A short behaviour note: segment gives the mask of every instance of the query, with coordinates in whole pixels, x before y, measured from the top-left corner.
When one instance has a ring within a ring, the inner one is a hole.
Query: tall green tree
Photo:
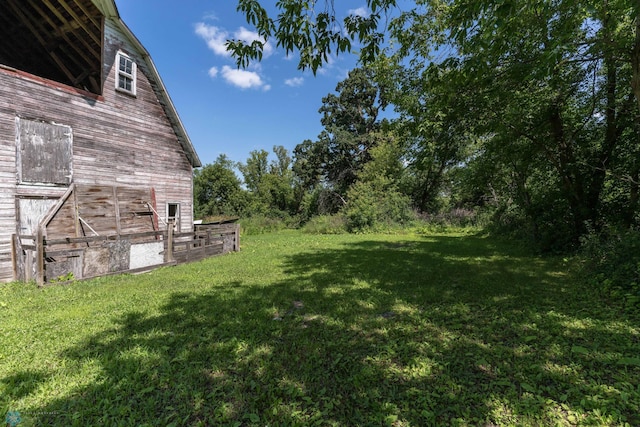
[[[303,191],[312,191],[321,182],[323,173],[322,166],[324,163],[324,153],[320,144],[315,144],[311,139],[306,139],[294,148],[293,153],[294,158],[292,168],[296,181]]]
[[[244,178],[244,183],[246,187],[250,192],[257,193],[259,192],[261,183],[262,183],[264,178],[268,173],[268,159],[269,153],[263,149],[251,151],[249,157],[244,164],[239,164],[238,167]]]
[[[294,169],[301,182],[308,187],[320,184],[324,185],[329,194],[333,194],[338,202],[333,205],[337,209],[344,204],[349,187],[356,182],[358,173],[371,158],[370,151],[376,140],[372,135],[381,128],[381,122],[378,117],[381,109],[385,106],[379,88],[375,83],[372,70],[357,68],[350,72],[347,78],[336,85],[336,93],[329,94],[322,99],[322,105],[319,111],[322,115],[321,122],[324,128],[315,142],[305,141],[297,146],[294,151],[296,158]]]
[[[220,155],[215,162],[194,171],[194,211],[196,218],[203,218],[208,216],[225,215],[239,215],[243,213],[246,207],[246,195],[244,191],[241,187],[241,183],[239,179],[233,171],[234,163],[224,155]]]
[[[436,107],[436,130],[447,129],[441,123],[460,124],[452,134],[455,138],[470,132],[483,144],[474,156],[488,156],[509,170],[511,198],[524,213],[537,237],[547,234],[568,234],[574,243],[586,231],[589,224],[596,228],[605,221],[603,207],[608,176],[628,156],[622,153],[630,124],[626,118],[634,114],[630,67],[634,43],[632,27],[634,9],[625,1],[547,1],[532,3],[505,2],[492,0],[452,2],[430,0],[417,2],[425,7],[424,13],[406,12],[391,26],[402,45],[395,57],[398,64],[410,64],[404,78],[398,79],[402,92],[408,93],[419,84],[426,101],[415,102],[417,114],[402,106],[413,117]],[[436,142],[437,147],[449,146],[452,139],[441,133]],[[632,200],[632,190],[626,199]],[[444,73],[448,79],[438,78]]]
[[[468,105],[469,98],[461,85],[457,84],[460,80],[459,71],[454,64],[441,64],[437,66],[409,66],[385,58],[378,60],[376,69],[378,81],[385,87],[387,98],[399,116],[394,122],[395,128],[402,140],[405,151],[403,157],[407,167],[407,192],[411,195],[415,207],[422,211],[432,211],[437,210],[447,172],[468,158],[475,146],[476,137],[473,133],[471,115],[473,108]]]
[[[243,175],[245,184],[251,196],[251,214],[280,215],[294,213],[296,208],[294,196],[292,161],[288,151],[282,146],[274,146],[273,151],[276,157],[275,161],[269,162],[269,153],[264,149],[252,151],[246,162],[237,166]]]
[[[269,201],[270,205],[280,211],[295,215],[298,205],[295,195],[295,191],[292,167],[292,159],[288,151],[284,146],[273,146],[273,152],[276,158],[270,164],[268,177],[269,181],[268,187]]]
[[[357,181],[348,189],[347,202],[342,210],[346,219],[347,228],[352,231],[361,231],[405,223],[414,217],[410,198],[402,190],[406,169],[403,164],[403,147],[396,135],[392,132],[386,132],[377,132],[369,136],[377,141],[370,152],[371,160],[358,172]]]

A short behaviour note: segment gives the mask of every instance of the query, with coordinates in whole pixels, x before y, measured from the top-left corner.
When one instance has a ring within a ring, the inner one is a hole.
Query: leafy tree
[[[342,211],[346,217],[347,227],[350,231],[364,231],[382,226],[404,224],[413,218],[410,199],[407,195],[402,193],[401,188],[405,171],[402,162],[402,151],[397,137],[389,132],[385,133],[379,132],[370,136],[378,141],[371,150],[371,161],[366,164],[358,174],[358,180],[348,190],[347,202]]]
[[[269,153],[265,150],[253,150],[245,163],[238,166],[244,177],[245,184],[251,196],[251,206],[250,210],[252,214],[275,215],[289,214],[295,211],[293,183],[293,174],[291,168],[292,162],[287,150],[282,146],[275,146],[273,150],[276,156],[276,160],[270,163],[268,159]]]
[[[336,94],[330,94],[323,98],[323,103],[319,111],[322,115],[321,123],[325,126],[315,142],[307,140],[297,146],[294,151],[296,158],[294,170],[299,180],[304,187],[311,189],[320,184],[324,186],[326,195],[331,195],[334,200],[331,204],[336,210],[345,203],[346,194],[351,185],[356,182],[358,172],[371,159],[370,152],[376,141],[371,135],[382,127],[378,117],[380,111],[385,105],[380,96],[380,91],[374,82],[371,70],[356,68],[350,72],[347,78],[336,86]]]
[[[220,155],[215,162],[194,171],[194,191],[195,217],[200,218],[218,215],[238,215],[242,213],[246,206],[246,196],[241,187],[240,181],[233,170],[234,163],[224,155]]]
[[[362,181],[369,182],[381,179],[387,180],[390,184],[398,188],[402,187],[406,178],[405,155],[405,149],[398,135],[390,130],[386,130],[373,133],[368,137],[374,142],[370,152],[371,160],[363,166],[361,170],[358,174],[358,180]]]
[[[292,161],[291,157],[285,147],[281,146],[274,146],[273,151],[276,156],[276,160],[270,165],[270,173],[277,176],[284,177],[290,175],[291,171]]]
[[[386,105],[384,101],[380,96],[380,88],[375,84],[373,70],[368,68],[355,68],[349,72],[347,78],[337,84],[335,90],[337,94],[330,93],[321,100],[323,104],[319,110],[322,115],[321,124],[328,129],[337,128],[342,129],[356,136],[366,135],[379,128],[378,114]]]
[[[414,217],[410,198],[400,192],[385,179],[381,179],[373,181],[358,181],[349,189],[348,200],[342,211],[346,218],[346,225],[348,230],[354,232],[360,232],[397,225],[404,225]]]
[[[282,146],[274,146],[273,149],[276,159],[270,163],[269,172],[267,176],[267,186],[270,197],[269,202],[271,206],[281,211],[291,214],[295,213],[297,206],[294,194],[294,186],[292,166],[292,160],[287,150]]]
[[[264,178],[268,172],[268,157],[269,153],[263,149],[250,151],[250,155],[245,164],[239,164],[238,167],[244,178],[245,185],[250,192],[257,193]]]
[[[379,28],[379,24],[396,5],[396,0],[366,0],[369,12],[366,17],[354,12],[346,16],[341,23],[336,14],[334,0],[316,1],[279,1],[275,6],[277,17],[270,16],[259,0],[238,0],[238,9],[255,28],[263,40],[252,41],[249,45],[241,40],[229,40],[227,46],[237,60],[238,66],[246,66],[252,61],[261,59],[265,43],[272,38],[276,40],[277,46],[284,48],[287,54],[297,52],[301,55],[298,64],[299,69],[310,69],[315,73],[328,59],[330,55],[350,51],[354,41],[358,42],[361,57],[366,60],[372,60],[379,52],[384,35]]]
[[[298,183],[304,191],[311,191],[322,181],[322,166],[324,159],[321,144],[315,144],[312,140],[306,139],[295,147],[293,151],[294,159],[292,169]]]
[[[240,40],[229,40],[226,45],[240,66],[247,67],[251,61],[260,60],[265,43],[274,38],[277,46],[284,48],[286,53],[300,52],[299,69],[311,68],[314,72],[328,61],[329,55],[350,52],[353,44],[360,46],[360,59],[365,64],[373,62],[378,56],[384,43],[390,39],[396,40],[401,54],[420,53],[436,60],[443,55],[466,57],[473,56],[473,49],[483,47],[495,51],[502,50],[501,36],[526,33],[528,25],[522,27],[521,23],[546,25],[549,34],[566,29],[565,35],[571,35],[571,21],[595,28],[600,20],[606,21],[604,27],[615,28],[609,18],[623,17],[615,20],[619,25],[617,31],[608,33],[617,38],[624,36],[630,42],[625,50],[616,39],[599,38],[606,45],[616,47],[630,66],[632,73],[631,85],[640,111],[640,5],[622,0],[600,2],[593,0],[576,2],[567,0],[556,2],[546,1],[524,4],[492,0],[447,2],[442,0],[416,0],[413,8],[407,3],[401,11],[396,0],[365,0],[369,15],[363,16],[354,11],[340,20],[336,12],[334,0],[314,1],[290,0],[275,3],[276,17],[268,13],[259,0],[237,0],[237,9],[263,38],[247,44]],[[550,45],[545,59],[552,59],[560,54],[559,44]],[[522,39],[522,52],[526,53],[526,39]],[[530,63],[524,62],[522,68],[532,68]],[[562,41],[571,41],[569,37],[561,37]],[[544,63],[541,68],[549,67],[550,63]],[[479,42],[465,45],[466,41]],[[476,28],[484,29],[477,33]],[[488,40],[487,35],[495,37]]]
[[[631,112],[632,100],[629,67],[631,56],[622,52],[632,52],[631,21],[634,11],[626,2],[544,2],[529,4],[485,0],[455,2],[423,1],[425,13],[404,13],[391,26],[402,45],[395,57],[397,64],[409,64],[401,78],[397,79],[401,93],[420,93],[424,100],[412,101],[394,100],[409,117],[409,122],[436,136],[434,150],[423,144],[418,145],[417,154],[427,154],[456,146],[455,140],[470,132],[481,144],[473,157],[488,156],[508,171],[510,192],[504,199],[513,201],[527,218],[535,237],[540,240],[546,235],[567,235],[574,244],[587,229],[587,224],[597,227],[604,221],[602,206],[607,177],[622,158],[616,156],[618,147],[625,146],[625,119]],[[425,111],[436,120],[415,120]]]
[[[406,191],[411,195],[414,204],[420,211],[433,211],[437,208],[447,172],[469,157],[477,139],[473,132],[468,98],[460,84],[459,72],[454,65],[444,64],[440,66],[406,66],[388,59],[384,58],[378,61],[376,69],[378,79],[385,88],[387,98],[399,115],[395,123],[395,128],[402,139],[405,151],[404,158],[407,165],[407,184]]]

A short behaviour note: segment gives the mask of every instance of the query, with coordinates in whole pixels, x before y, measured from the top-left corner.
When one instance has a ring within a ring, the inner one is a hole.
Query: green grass
[[[630,318],[616,305],[575,279],[573,261],[537,257],[510,243],[476,235],[452,232],[426,235],[310,235],[289,231],[243,238],[242,252],[135,276],[119,276],[40,289],[30,284],[0,285],[0,411],[19,411],[23,425],[95,426],[104,425],[219,425],[506,426],[640,425],[640,330],[638,319]]]

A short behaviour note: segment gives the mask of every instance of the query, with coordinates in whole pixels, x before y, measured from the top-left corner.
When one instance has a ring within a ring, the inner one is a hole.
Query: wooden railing
[[[169,226],[167,231],[159,231],[119,235],[75,237],[47,239],[41,230],[35,235],[13,235],[12,257],[15,279],[26,281],[35,280],[39,285],[55,282],[63,282],[121,273],[133,273],[146,271],[163,266],[196,261],[209,257],[233,251],[239,251],[239,226],[236,224],[198,225],[192,233],[173,233],[173,227]]]

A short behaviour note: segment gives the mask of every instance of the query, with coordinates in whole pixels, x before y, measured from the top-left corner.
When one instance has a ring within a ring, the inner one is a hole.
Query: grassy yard
[[[640,425],[640,324],[573,277],[573,260],[537,257],[512,244],[472,234],[321,236],[285,232],[244,238],[241,252],[136,276],[119,276],[42,289],[30,284],[0,285],[0,411],[20,416],[20,426],[204,425],[259,426],[317,425],[408,426],[607,426]]]

